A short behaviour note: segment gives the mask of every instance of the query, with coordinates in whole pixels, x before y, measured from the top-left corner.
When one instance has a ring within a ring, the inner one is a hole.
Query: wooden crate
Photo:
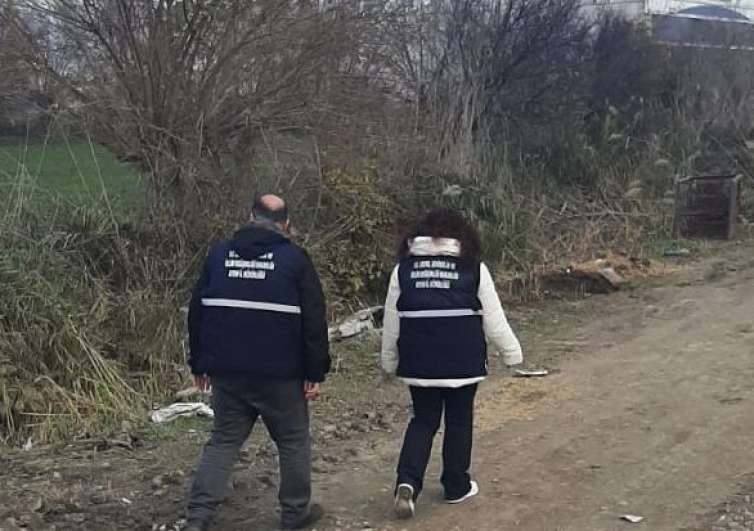
[[[674,225],[674,231],[677,236],[687,238],[722,239],[729,239],[734,236],[740,209],[740,199],[741,175],[724,175],[722,176],[708,176],[692,177],[681,179],[676,182],[676,205]]]

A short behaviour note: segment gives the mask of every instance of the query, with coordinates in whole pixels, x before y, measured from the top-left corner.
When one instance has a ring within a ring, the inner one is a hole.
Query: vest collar
[[[417,236],[409,241],[409,251],[412,256],[448,256],[459,257],[461,253],[461,241],[451,238],[435,238],[424,236]]]

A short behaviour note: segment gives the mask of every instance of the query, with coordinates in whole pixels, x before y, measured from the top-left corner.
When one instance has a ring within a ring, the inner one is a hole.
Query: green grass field
[[[43,198],[54,198],[76,205],[103,203],[106,196],[117,214],[130,217],[139,212],[144,202],[143,185],[137,170],[119,162],[106,148],[78,140],[57,139],[49,142],[37,141],[28,142],[24,139],[0,139],[0,194],[7,195],[2,189],[22,183],[30,188],[43,203]]]

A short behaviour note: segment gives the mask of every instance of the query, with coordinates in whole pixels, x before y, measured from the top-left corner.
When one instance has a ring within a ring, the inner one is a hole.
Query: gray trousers
[[[311,454],[308,405],[303,393],[303,383],[299,381],[263,381],[241,377],[219,377],[212,380],[213,392],[212,403],[215,415],[213,431],[210,439],[205,446],[194,475],[187,510],[188,523],[207,528],[219,503],[225,496],[230,474],[239,457],[239,451],[249,435],[257,419],[261,417],[278,449],[280,469],[279,497],[283,527],[294,525],[308,515],[311,493]]]

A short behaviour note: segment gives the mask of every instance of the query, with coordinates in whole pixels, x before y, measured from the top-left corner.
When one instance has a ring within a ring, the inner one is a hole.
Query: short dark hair
[[[285,223],[289,218],[287,205],[284,202],[282,208],[272,209],[270,208],[259,199],[256,199],[252,207],[252,214],[255,219],[263,219],[277,223]]]
[[[403,236],[399,244],[398,255],[399,260],[407,257],[410,253],[409,240],[420,236],[436,238],[450,238],[459,240],[461,247],[461,259],[467,262],[474,263],[479,262],[481,258],[481,244],[480,237],[475,227],[467,221],[461,213],[450,209],[442,208],[427,212],[408,233]]]

